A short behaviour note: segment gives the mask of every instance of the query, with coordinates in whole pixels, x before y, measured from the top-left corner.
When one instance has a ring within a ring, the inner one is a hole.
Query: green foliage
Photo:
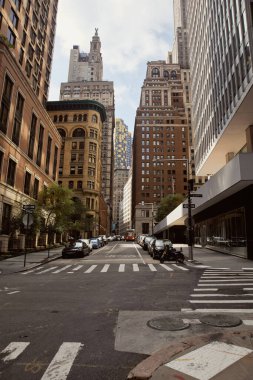
[[[62,232],[67,229],[68,229],[70,217],[72,214],[74,209],[73,192],[69,189],[53,184],[53,185],[43,190],[39,193],[36,210],[36,213],[39,214],[41,222],[41,230],[50,231],[55,231]]]
[[[159,222],[163,219],[170,213],[180,204],[185,200],[184,196],[180,194],[171,195],[173,194],[167,196],[162,199],[157,210],[156,219],[157,222]]]

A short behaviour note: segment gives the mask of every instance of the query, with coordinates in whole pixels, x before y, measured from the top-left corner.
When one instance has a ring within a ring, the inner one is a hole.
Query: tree
[[[41,230],[45,230],[46,232],[55,231],[62,232],[67,229],[68,229],[70,221],[70,217],[73,212],[74,206],[73,198],[73,194],[72,190],[54,184],[47,188],[44,188],[39,194],[37,204],[36,212],[40,215],[41,223]]]
[[[170,213],[180,204],[185,200],[184,196],[180,194],[171,195],[173,194],[167,196],[162,199],[157,210],[156,219],[157,222],[159,222],[163,219]]]

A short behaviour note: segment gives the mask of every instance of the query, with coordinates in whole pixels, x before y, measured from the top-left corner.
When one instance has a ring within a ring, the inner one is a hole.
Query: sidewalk
[[[236,324],[232,327],[233,322],[238,319],[238,315],[222,313],[217,314],[207,313],[201,318],[212,319],[220,318],[221,327],[206,328],[207,334],[194,334],[190,337],[180,338],[173,340],[168,339],[169,343],[160,350],[152,353],[149,357],[141,362],[134,368],[130,372],[127,378],[129,380],[170,380],[174,379],[185,380],[253,380],[253,309],[252,307],[252,313],[245,315],[248,325],[243,323],[240,325]],[[188,261],[187,266],[191,266],[202,268],[207,267],[240,270],[243,268],[251,269],[253,274],[253,261],[234,256],[213,251],[207,249],[193,247],[193,261]],[[178,313],[169,313],[172,319],[177,325],[181,318]],[[199,316],[192,313],[191,319],[188,319],[189,324],[194,323]],[[184,246],[182,248],[187,260],[188,258],[188,247]],[[226,325],[226,320],[230,323],[232,322],[230,329]]]
[[[19,272],[33,268],[55,260],[61,256],[62,247],[56,247],[58,248],[53,248],[49,250],[38,251],[34,252],[30,252],[26,254],[26,262],[24,266],[25,258],[24,254],[17,256],[10,257],[0,261],[0,273],[1,275],[5,274],[9,274]]]

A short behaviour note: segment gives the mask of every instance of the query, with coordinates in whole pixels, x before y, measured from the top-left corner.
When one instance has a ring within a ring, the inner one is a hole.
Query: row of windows
[[[75,181],[71,180],[69,181],[68,182],[68,188],[71,189],[75,189],[79,190],[83,189],[83,181],[77,180],[79,181]],[[90,189],[95,189],[95,185],[94,181],[87,181],[87,188]],[[62,186],[62,181],[58,181],[59,186]]]
[[[168,70],[163,70],[163,77],[167,79],[171,79],[173,80],[177,79],[177,72],[174,70],[173,69],[170,73]],[[153,68],[151,72],[151,76],[154,78],[162,77],[161,76],[161,74],[159,69],[157,68]]]
[[[24,176],[23,193],[27,195],[32,197],[35,199],[39,198],[38,197],[39,189],[39,179],[35,177],[32,184],[32,175],[30,172],[26,171]],[[16,174],[17,168],[17,162],[9,158],[8,162],[8,166],[6,178],[5,180],[8,185],[12,187],[15,187]],[[1,172],[3,161],[4,155],[2,151],[0,151],[0,172]]]
[[[72,136],[70,137],[84,138],[86,137],[86,133],[84,129],[82,128],[77,128],[72,132]],[[98,138],[98,131],[95,129],[90,129],[89,132],[89,138],[96,139]],[[67,136],[67,135],[66,131],[62,128],[58,128],[58,131],[62,138],[66,138]],[[71,148],[74,149],[76,148]]]
[[[46,149],[46,163],[45,170],[48,175],[49,173],[49,169],[51,157],[52,149],[52,138],[48,135],[47,143],[47,147],[44,146],[44,132],[45,130],[42,124],[39,125],[39,131],[37,127],[38,121],[36,116],[33,113],[30,126],[30,133],[27,153],[30,159],[35,161],[38,166],[41,166],[41,162],[43,149]],[[7,74],[5,78],[4,88],[2,96],[0,114],[0,131],[7,135],[7,130],[10,110],[14,84]],[[18,147],[20,143],[24,104],[24,99],[18,91],[16,105],[14,113],[14,117],[12,134],[11,139]],[[53,173],[53,180],[56,176],[57,161],[58,153],[58,148],[56,145],[54,150]],[[38,139],[38,143],[36,155],[35,156],[34,147],[36,139]]]
[[[81,122],[88,121],[88,115],[86,114],[74,114],[72,118],[71,116],[71,120],[69,115],[54,115],[53,118],[53,122],[57,123],[58,122],[71,122],[69,121],[77,122],[77,121]],[[92,123],[96,123],[98,122],[98,118],[97,115],[92,115],[91,120]]]

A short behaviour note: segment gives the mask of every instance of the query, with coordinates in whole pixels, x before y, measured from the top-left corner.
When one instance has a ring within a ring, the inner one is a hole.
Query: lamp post
[[[187,196],[188,204],[187,202],[188,214],[188,241],[189,257],[189,261],[193,261],[193,233],[192,216],[191,209],[192,205],[191,198],[191,191],[193,186],[193,182],[189,178],[190,166],[189,168],[190,162],[187,158],[176,158],[174,159],[153,159],[153,162],[157,162],[162,161],[160,162],[167,161],[185,161],[187,166]]]

